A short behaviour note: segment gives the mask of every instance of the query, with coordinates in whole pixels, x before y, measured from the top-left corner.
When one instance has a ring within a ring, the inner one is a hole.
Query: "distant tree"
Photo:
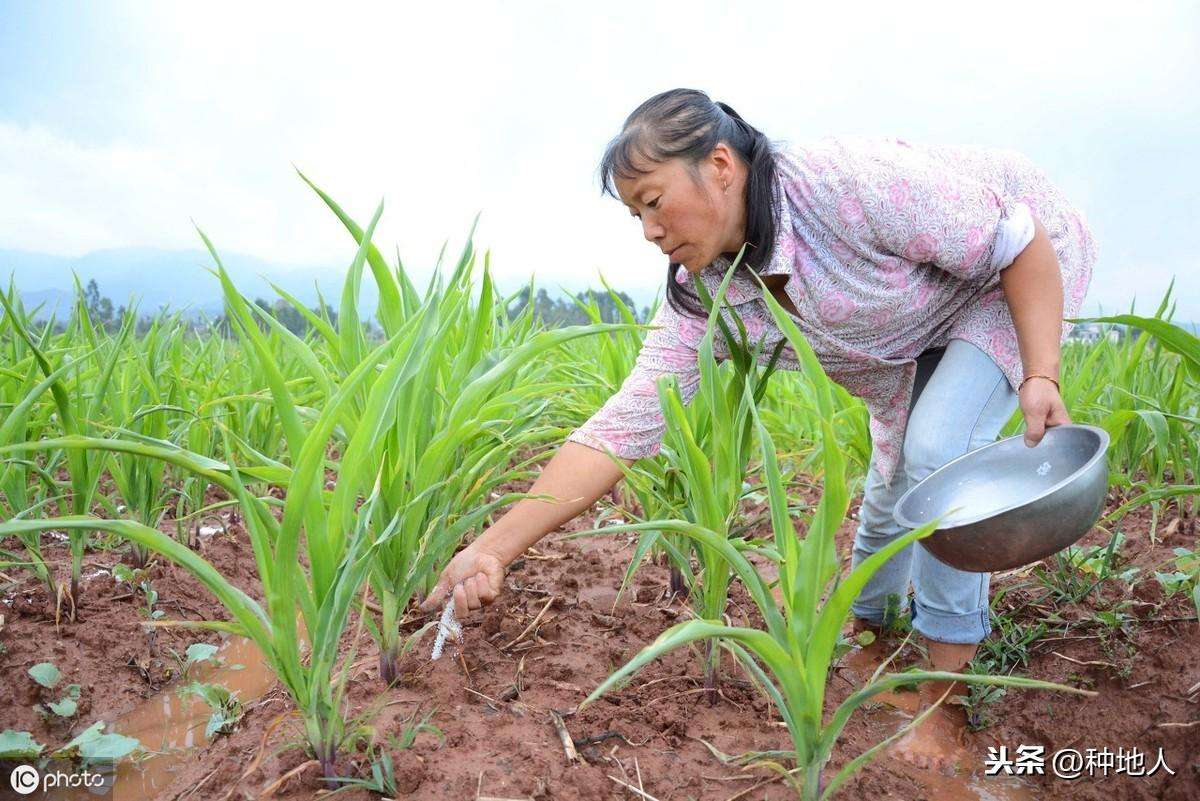
[[[569,297],[551,298],[545,288],[541,288],[533,298],[534,313],[549,327],[588,324],[591,318]],[[576,295],[585,305],[594,301],[602,321],[613,323],[623,321],[617,302],[607,291],[589,290]],[[528,287],[524,287],[512,300],[508,308],[508,315],[511,320],[524,312],[530,303],[530,292]],[[649,307],[643,307],[640,314],[633,299],[624,292],[616,292],[617,298],[629,308],[638,320],[643,322],[649,318]]]
[[[113,304],[109,298],[101,296],[96,279],[90,279],[84,291],[84,302],[88,315],[94,324],[100,325],[106,328],[114,321],[114,315]]]
[[[285,300],[279,299],[272,303],[262,298],[255,298],[252,304],[278,321],[293,334],[302,337],[311,332],[312,326],[306,316]],[[232,332],[226,314],[221,314],[210,325],[224,336],[231,336]],[[323,316],[336,328],[338,317],[337,312],[326,303]],[[316,307],[308,309],[313,315],[322,316],[321,310]],[[363,326],[369,334],[371,324],[368,320]],[[260,327],[265,330],[267,324],[260,322]]]

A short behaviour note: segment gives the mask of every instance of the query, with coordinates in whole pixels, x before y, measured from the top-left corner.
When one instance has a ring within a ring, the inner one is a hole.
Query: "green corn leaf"
[[[795,675],[787,655],[767,633],[753,629],[727,626],[709,621],[693,620],[674,625],[645,647],[631,660],[607,678],[577,706],[580,710],[623,681],[645,665],[669,652],[694,641],[718,638],[728,639],[743,646],[766,664],[777,677],[782,677],[783,685],[799,695],[803,694],[802,684]]]
[[[1081,318],[1068,318],[1067,322],[1078,323],[1111,323],[1137,327],[1152,335],[1167,349],[1179,355],[1184,361],[1193,381],[1200,381],[1200,339],[1180,327],[1165,320],[1139,316],[1130,314],[1105,317]],[[1159,314],[1164,310],[1160,307]]]

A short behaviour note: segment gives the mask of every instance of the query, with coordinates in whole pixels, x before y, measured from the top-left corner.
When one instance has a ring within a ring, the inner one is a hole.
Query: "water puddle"
[[[80,789],[50,793],[45,797],[59,801],[95,801],[98,797],[117,801],[148,801],[159,798],[162,791],[171,784],[179,767],[189,758],[192,749],[206,743],[204,731],[212,711],[204,701],[193,695],[180,696],[175,689],[183,684],[177,682],[167,687],[118,720],[108,730],[137,738],[148,751],[162,752],[136,763],[129,759],[120,761],[112,784],[104,791]],[[257,646],[247,637],[228,637],[215,655],[222,660],[219,665],[200,663],[190,668],[188,680],[221,685],[230,690],[244,706],[259,698],[272,688],[276,681],[274,673],[265,663]],[[207,795],[201,790],[196,796],[202,798]]]
[[[957,754],[959,768],[968,772],[953,776],[946,776],[934,771],[921,770],[884,755],[879,760],[891,760],[898,770],[918,781],[927,791],[927,798],[952,800],[973,799],[980,801],[1033,801],[1039,797],[1033,785],[1016,776],[987,776],[983,774],[982,754],[973,754],[958,744],[958,730],[946,721],[936,719],[936,714],[927,720],[935,720],[931,738],[938,752],[952,758]],[[870,719],[887,723],[888,733],[893,733],[911,722],[912,714],[891,706],[885,698],[883,707],[862,712]],[[909,691],[898,696],[912,696],[915,704],[917,693]]]
[[[897,770],[915,779],[926,789],[926,798],[951,800],[970,799],[977,801],[1033,801],[1039,797],[1034,785],[1016,776],[984,776],[983,753],[973,753],[960,743],[964,732],[962,727],[936,712],[925,720],[930,723],[928,743],[940,754],[956,762],[962,772],[955,776],[946,776],[934,771],[921,770],[886,754],[877,757],[881,761],[890,760]],[[882,729],[884,736],[894,733],[908,724],[921,708],[920,694],[911,691],[897,692],[888,691],[873,697],[880,705],[858,712]],[[855,685],[867,680],[882,657],[870,648],[853,650],[841,663],[859,678]]]

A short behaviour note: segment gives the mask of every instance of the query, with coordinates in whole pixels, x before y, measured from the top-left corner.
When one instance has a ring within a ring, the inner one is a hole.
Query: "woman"
[[[695,90],[678,89],[656,95],[634,110],[607,149],[600,168],[605,192],[617,195],[641,223],[645,237],[668,256],[667,293],[630,375],[617,393],[563,444],[530,490],[563,499],[560,503],[524,500],[453,558],[422,608],[439,607],[451,585],[458,616],[492,602],[501,589],[504,567],[545,534],[588,508],[622,477],[606,450],[628,463],[657,452],[665,429],[654,382],[664,372],[676,373],[685,401],[698,389],[697,345],[704,331],[704,315],[688,285],[692,272],[714,292],[743,243],[747,249],[726,294],[752,336],[766,338],[763,360],[782,336],[769,315],[756,274],[793,318],[832,379],[866,401],[873,445],[853,555],[855,565],[902,533],[891,512],[906,489],[949,460],[993,440],[1018,404],[1026,422],[1025,443],[1035,447],[1046,427],[1070,422],[1059,391],[1060,340],[1070,329],[1062,317],[1077,315],[1098,254],[1082,216],[1023,155],[980,148],[916,146],[892,138],[828,138],[798,147],[771,142],[730,108]],[[988,576],[944,566],[923,548],[908,547],[877,572],[854,605],[855,629],[881,624],[891,595],[894,610],[908,611],[908,582],[913,582],[912,627],[923,637],[932,669],[956,671],[966,664],[989,631]],[[945,767],[929,736],[933,717],[896,744],[895,753],[922,767]],[[789,347],[780,362],[783,369],[800,369]],[[717,336],[717,356],[728,356]]]

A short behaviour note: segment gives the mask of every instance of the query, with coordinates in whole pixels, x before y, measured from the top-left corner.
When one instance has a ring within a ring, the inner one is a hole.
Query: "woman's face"
[[[669,256],[671,263],[683,264],[690,273],[697,273],[724,253],[736,253],[744,242],[745,216],[744,191],[746,168],[723,141],[717,145],[709,156],[698,163],[698,184],[681,159],[676,158],[660,163],[644,162],[636,166],[648,171],[630,179],[616,177],[615,183],[620,197],[634,217],[640,218],[645,238]]]

